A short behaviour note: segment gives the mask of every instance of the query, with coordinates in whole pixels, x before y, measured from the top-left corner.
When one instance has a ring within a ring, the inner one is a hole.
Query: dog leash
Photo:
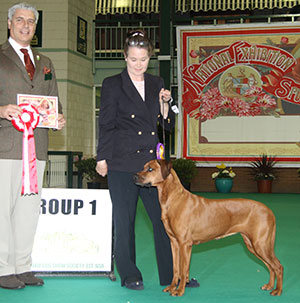
[[[158,159],[160,160],[165,159],[165,135],[164,118],[164,98],[162,97],[163,104],[162,113],[162,123],[163,139],[163,143],[158,143],[156,148],[157,158]]]
[[[162,113],[163,117],[162,121],[163,137],[163,143],[158,143],[156,148],[157,158],[158,159],[165,159],[165,137],[164,116],[164,104],[163,105]],[[164,99],[162,95],[162,99],[163,103],[167,103],[169,104],[171,110],[176,114],[180,113],[179,112],[179,110],[176,104],[174,103],[172,106],[173,100],[172,96],[168,102],[164,102]]]
[[[162,113],[163,117],[162,121],[163,135],[163,144],[165,148],[165,132],[164,119],[165,121],[164,116],[164,104],[165,102],[163,97],[162,96],[163,106]]]
[[[163,143],[158,143],[157,146],[156,150],[157,154],[157,159],[165,159],[165,137],[164,114],[164,104],[163,104],[162,115],[163,115],[162,119],[163,139]],[[179,110],[176,104],[172,105],[173,100],[172,96],[168,102],[165,102],[163,96],[162,99],[163,103],[167,103],[168,103],[172,111],[176,114],[180,113],[179,112]]]

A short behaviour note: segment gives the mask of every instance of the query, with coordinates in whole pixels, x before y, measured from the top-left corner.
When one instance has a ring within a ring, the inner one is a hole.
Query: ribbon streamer
[[[19,105],[22,109],[22,114],[16,118],[13,118],[12,121],[13,126],[19,131],[23,132],[23,144],[22,159],[23,163],[22,182],[21,196],[38,194],[38,186],[37,173],[36,162],[35,143],[33,130],[35,129],[39,122],[39,114],[36,108],[28,103],[24,103]]]

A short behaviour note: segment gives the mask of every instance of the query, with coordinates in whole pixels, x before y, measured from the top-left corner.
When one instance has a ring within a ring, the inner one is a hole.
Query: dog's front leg
[[[186,274],[186,283],[188,283],[190,281],[189,278],[190,262],[191,260],[192,247],[192,245],[190,250],[188,250],[188,257],[187,255],[188,264]]]
[[[171,284],[162,291],[167,292],[168,292],[172,295],[173,293],[176,289],[178,284],[179,276],[179,262],[180,258],[179,255],[180,251],[179,250],[179,246],[177,241],[175,237],[170,236],[171,248],[172,252],[173,266],[173,278]]]
[[[184,244],[180,244],[180,249],[179,247],[180,253],[180,278],[180,282],[178,288],[171,294],[174,296],[181,296],[184,294],[187,280],[187,278],[189,275],[189,271],[190,259],[191,255],[192,245]]]

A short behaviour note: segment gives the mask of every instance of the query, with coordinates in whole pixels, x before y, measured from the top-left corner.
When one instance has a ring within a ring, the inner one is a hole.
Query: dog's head
[[[135,184],[142,186],[156,186],[167,178],[171,171],[172,166],[171,162],[164,160],[151,160],[144,165],[144,169],[140,172],[139,172],[134,176],[134,180]]]

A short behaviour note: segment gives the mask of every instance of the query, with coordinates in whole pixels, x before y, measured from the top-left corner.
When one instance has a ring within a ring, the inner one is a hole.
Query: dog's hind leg
[[[257,254],[250,239],[245,235],[243,234],[241,234],[248,250],[265,264],[269,271],[270,275],[270,279],[268,283],[263,286],[262,287],[263,290],[269,290],[273,289],[275,281],[275,273],[270,265],[264,261],[264,259]]]
[[[246,236],[242,234],[245,243],[249,251],[252,253],[265,264],[269,271],[270,275],[269,282],[261,287],[262,290],[270,290],[274,288],[275,280],[277,276],[277,284],[276,289],[271,292],[271,295],[277,296],[281,295],[282,291],[283,272],[283,268],[279,261],[274,253],[274,245],[275,231],[273,231],[274,235],[272,235],[265,240],[260,239],[259,241],[252,241]]]
[[[270,233],[266,239],[261,239],[258,241],[252,241],[254,248],[256,252],[266,265],[268,264],[272,270],[273,274],[272,275],[270,269],[270,282],[262,287],[263,290],[269,290],[274,288],[275,278],[276,275],[277,281],[276,289],[274,289],[270,294],[273,296],[280,296],[282,292],[283,276],[283,267],[278,259],[275,255],[274,249],[275,239],[275,227]]]

